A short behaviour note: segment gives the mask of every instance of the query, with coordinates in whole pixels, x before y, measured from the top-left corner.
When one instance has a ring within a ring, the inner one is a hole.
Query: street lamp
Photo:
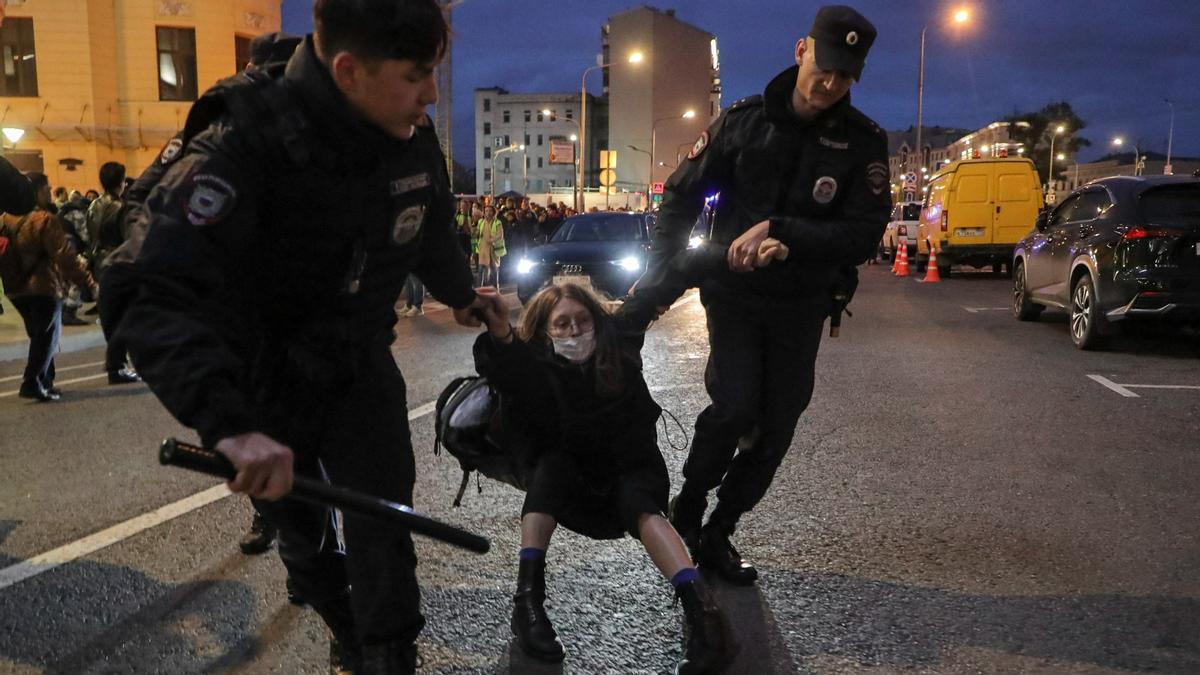
[[[13,127],[4,127],[1,132],[14,148],[24,135],[25,133],[24,129]]]
[[[632,145],[627,145],[626,147],[631,150],[645,154],[650,158],[650,171],[653,172],[653,152],[642,149]],[[648,186],[646,194],[647,199],[646,206],[647,210],[649,210],[650,202],[652,198],[652,186]]]
[[[918,164],[922,166],[925,162],[923,147],[923,97],[926,32],[928,28],[928,23],[921,30],[920,45],[918,87],[918,103],[917,120],[916,149],[919,157]],[[956,11],[953,16],[953,22],[960,25],[964,24],[971,18],[968,10],[964,8]],[[918,177],[918,188],[923,181],[923,177]]]
[[[1140,160],[1140,151],[1135,141],[1133,145],[1134,149],[1134,176],[1138,176],[1141,175],[1140,170],[1141,161]],[[1125,140],[1121,137],[1114,137],[1111,144],[1116,147],[1121,147]]]
[[[551,109],[544,109],[540,111],[548,119],[552,121],[558,121],[557,117]],[[573,191],[573,203],[578,205],[579,195],[578,191],[582,189],[577,180],[576,185]],[[576,126],[578,134],[582,134],[582,127],[579,121],[573,118],[567,118],[567,120]],[[574,158],[576,166],[573,168],[578,175],[579,158],[576,151]],[[569,138],[573,143],[578,141],[578,135],[572,134]]]
[[[1065,126],[1060,124],[1056,126],[1051,138],[1048,173],[1047,186],[1047,191],[1049,191],[1051,182],[1053,181],[1053,165],[1055,157],[1054,151],[1054,147],[1056,136],[1063,133],[1065,130]]]
[[[499,149],[492,154],[491,189],[491,195],[494,201],[496,194],[495,186],[497,175],[496,160],[500,154],[507,152],[523,151],[526,147],[523,145],[513,144]]]
[[[578,201],[576,205],[577,212],[583,213],[585,190],[584,179],[586,171],[586,109],[587,103],[586,78],[591,71],[603,69],[612,66],[614,62],[597,64],[584,70],[581,79],[581,112],[579,126],[580,141],[579,146],[579,162],[577,182],[579,189]],[[626,62],[632,64],[640,63],[645,59],[641,51],[631,53]]]
[[[689,109],[681,115],[662,118],[652,121],[651,147],[650,152],[651,157],[650,172],[648,179],[649,184],[652,186],[653,182],[653,178],[654,156],[656,148],[656,127],[661,122],[684,119],[685,120],[694,118],[696,114],[694,110]],[[647,193],[649,200],[652,188],[648,187]]]
[[[1173,141],[1174,109],[1173,103],[1170,100],[1164,99],[1170,110],[1170,121],[1168,143],[1166,162],[1164,168],[1164,175],[1168,175],[1172,172],[1171,161]]]

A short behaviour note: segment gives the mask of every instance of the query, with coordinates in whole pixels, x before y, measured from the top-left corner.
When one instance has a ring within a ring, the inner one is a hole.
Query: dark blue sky
[[[997,0],[956,3],[938,0],[864,0],[852,4],[880,29],[861,82],[853,89],[854,104],[890,131],[915,125],[919,35],[927,23],[925,123],[977,128],[1017,111],[1035,110],[1053,101],[1067,100],[1088,125],[1081,133],[1094,144],[1080,154],[1084,162],[1107,153],[1112,136],[1138,141],[1141,150],[1166,153],[1169,122],[1168,98],[1175,104],[1174,156],[1200,157],[1200,3],[1196,0]],[[473,161],[473,92],[476,87],[499,86],[515,92],[578,91],[580,75],[600,51],[600,27],[610,15],[642,4],[626,0],[462,0],[454,12],[455,156],[460,161]],[[679,18],[716,35],[721,52],[723,105],[760,91],[771,77],[790,64],[794,40],[807,32],[819,3],[781,0],[690,0],[649,4],[664,9],[674,7]],[[300,33],[311,31],[311,0],[284,0],[283,29]],[[946,19],[959,5],[973,10],[967,27],[949,28]],[[590,88],[597,92],[600,78],[593,72]]]

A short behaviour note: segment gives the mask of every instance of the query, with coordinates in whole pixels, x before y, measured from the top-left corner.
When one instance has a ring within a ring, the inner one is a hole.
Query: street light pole
[[[1051,139],[1047,183],[1047,193],[1051,188],[1051,184],[1053,181],[1053,165],[1055,157],[1054,152],[1054,147],[1056,136],[1064,132],[1065,128],[1063,125],[1058,125],[1054,130],[1051,136]]]
[[[577,134],[571,137],[573,143],[577,142],[582,135],[582,127],[579,121],[571,118],[566,119],[577,127]],[[553,111],[547,108],[541,111],[548,121],[555,122],[559,121]],[[572,168],[578,173],[579,159],[578,152],[576,152],[574,157],[576,165]],[[578,206],[577,191],[573,189],[573,205]],[[579,188],[577,180],[576,188]]]
[[[512,144],[500,149],[492,154],[491,189],[491,196],[494,200],[496,193],[495,185],[497,176],[496,161],[499,155],[506,152],[513,152],[520,149],[523,150],[525,146],[516,144]]]
[[[920,40],[919,68],[918,83],[918,100],[916,142],[916,150],[918,154],[917,168],[925,167],[925,163],[922,143],[923,139],[922,129],[923,121],[923,94],[925,53],[927,25],[922,28]],[[919,171],[916,171],[917,179],[916,192],[920,192],[925,176]]]
[[[586,172],[587,128],[586,117],[587,99],[586,82],[587,76],[591,71],[603,69],[612,66],[613,62],[596,64],[584,70],[581,79],[581,99],[580,132],[579,164],[577,180],[579,195],[577,200],[576,211],[580,213],[584,212],[585,189],[584,178]],[[635,52],[629,56],[628,62],[634,64],[642,62],[643,56],[641,52]]]
[[[657,119],[652,122],[651,148],[650,151],[650,173],[648,176],[648,186],[647,193],[649,201],[652,190],[653,180],[654,157],[656,148],[656,127],[661,122],[682,119],[691,119],[695,117],[695,111],[690,109],[679,116],[675,116]]]
[[[1173,103],[1169,100],[1164,99],[1165,103],[1170,107],[1170,120],[1168,144],[1166,163],[1164,167],[1164,174],[1167,174],[1171,172],[1171,163],[1173,140],[1174,110]]]

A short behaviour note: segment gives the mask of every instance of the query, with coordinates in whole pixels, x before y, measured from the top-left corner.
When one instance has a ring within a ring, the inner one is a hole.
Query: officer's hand
[[[656,317],[661,318],[670,308],[669,304],[668,306],[655,306]],[[631,297],[634,296],[641,279],[639,278],[629,290],[626,294]]]
[[[498,293],[494,287],[482,287],[475,289],[476,296],[472,303],[466,307],[461,309],[453,309],[453,315],[456,322],[460,325],[473,328],[481,327],[482,323],[477,314],[485,309],[490,301],[486,299],[488,295],[494,295],[498,297]]]
[[[237,470],[237,476],[227,484],[232,492],[247,494],[252,497],[272,501],[277,500],[291,491],[293,482],[293,453],[291,449],[260,433],[253,432],[225,438],[218,442],[215,449],[227,457]]]
[[[763,267],[775,260],[786,260],[790,252],[789,248],[777,239],[767,237],[760,245],[756,256],[755,267]]]
[[[747,272],[752,270],[757,257],[760,245],[768,236],[770,221],[765,220],[752,227],[737,238],[729,247],[727,254],[727,262],[731,271],[738,272]]]

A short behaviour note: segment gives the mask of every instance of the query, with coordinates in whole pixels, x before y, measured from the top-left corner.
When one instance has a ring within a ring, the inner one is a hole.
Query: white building
[[[475,90],[475,140],[476,194],[493,194],[493,165],[495,169],[494,193],[499,194],[512,190],[523,194],[551,192],[555,188],[572,188],[575,184],[575,156],[577,152],[581,101],[578,93],[512,93],[497,87]],[[599,158],[596,149],[605,142],[606,106],[589,94],[587,103],[588,127],[588,163],[594,167]],[[523,150],[496,152],[513,145],[524,146]],[[552,159],[552,141],[559,141],[558,152]]]

